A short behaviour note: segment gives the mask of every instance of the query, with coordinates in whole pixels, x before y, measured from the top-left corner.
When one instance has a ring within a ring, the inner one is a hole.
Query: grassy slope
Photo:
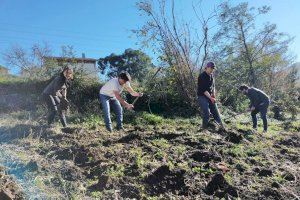
[[[32,113],[18,112],[7,115],[1,115],[0,121],[2,125],[0,131],[0,139],[16,145],[26,147],[27,154],[22,156],[25,161],[32,160],[37,163],[42,172],[38,176],[38,183],[41,188],[56,188],[57,195],[52,189],[50,194],[62,197],[79,199],[88,196],[97,199],[113,199],[117,197],[143,199],[207,199],[211,196],[220,197],[236,196],[236,191],[241,199],[265,198],[282,199],[292,199],[300,195],[299,171],[300,139],[300,122],[284,123],[272,120],[269,133],[265,134],[258,133],[252,134],[248,117],[242,117],[229,122],[227,131],[210,130],[199,131],[200,118],[182,119],[164,119],[155,115],[137,113],[126,118],[131,120],[124,126],[129,130],[125,133],[121,132],[107,133],[104,128],[103,120],[96,116],[85,118],[72,117],[72,127],[67,134],[61,131],[58,124],[50,129],[40,125],[46,122],[42,120],[37,121]],[[227,181],[215,182],[214,176],[221,172],[218,168],[220,161],[231,170],[220,177]]]

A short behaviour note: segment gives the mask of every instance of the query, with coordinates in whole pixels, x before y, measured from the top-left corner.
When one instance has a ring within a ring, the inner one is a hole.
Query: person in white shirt
[[[106,124],[106,129],[111,132],[112,132],[112,126],[110,114],[110,104],[117,116],[117,130],[122,130],[124,129],[122,124],[123,118],[123,111],[122,106],[129,110],[134,108],[135,107],[131,104],[127,103],[121,96],[122,91],[125,89],[129,92],[132,96],[139,97],[143,95],[143,93],[139,93],[134,91],[131,86],[130,84],[131,80],[131,78],[128,72],[121,72],[118,76],[117,78],[113,78],[106,83],[100,90],[99,98],[103,108],[105,124]]]

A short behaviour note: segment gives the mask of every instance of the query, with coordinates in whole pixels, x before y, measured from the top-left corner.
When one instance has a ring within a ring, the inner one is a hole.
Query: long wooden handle
[[[132,104],[133,105],[136,103],[140,96],[139,96],[135,98]]]

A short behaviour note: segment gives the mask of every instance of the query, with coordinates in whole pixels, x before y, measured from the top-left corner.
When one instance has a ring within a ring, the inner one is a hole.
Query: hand
[[[139,97],[142,97],[143,95],[143,93],[138,93]]]
[[[210,100],[214,105],[216,101],[217,100],[213,97],[211,97]]]
[[[124,107],[129,110],[130,110],[134,108],[135,107],[131,104],[128,104]]]

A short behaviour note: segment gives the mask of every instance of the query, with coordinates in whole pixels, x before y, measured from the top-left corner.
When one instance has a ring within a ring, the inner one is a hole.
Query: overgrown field
[[[22,162],[35,168],[23,169],[35,174],[35,185],[50,198],[67,199],[211,199],[212,197],[229,199],[297,199],[300,195],[299,169],[300,141],[300,121],[283,122],[271,120],[270,131],[266,134],[262,134],[260,128],[257,134],[251,130],[250,116],[243,116],[238,119],[227,120],[227,130],[223,131],[213,128],[204,131],[199,129],[202,120],[198,117],[169,119],[146,113],[126,113],[125,127],[128,131],[108,133],[100,116],[94,115],[86,117],[70,116],[71,128],[62,130],[58,123],[52,128],[46,128],[44,119],[39,118],[37,113],[21,111],[8,114],[1,114],[0,142],[4,145],[14,145],[23,149],[17,155]]]

